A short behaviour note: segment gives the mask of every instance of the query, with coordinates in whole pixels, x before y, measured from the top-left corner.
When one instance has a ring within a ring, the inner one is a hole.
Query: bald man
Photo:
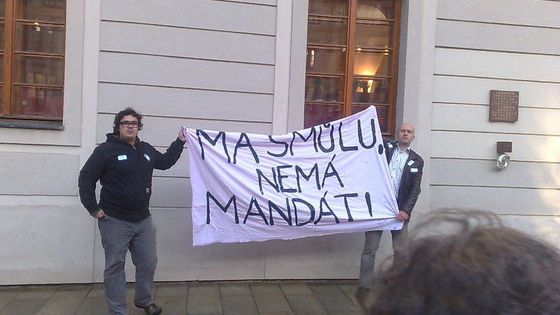
[[[385,142],[385,150],[390,172],[390,179],[393,186],[399,209],[397,220],[404,222],[402,230],[391,231],[394,254],[394,261],[398,261],[400,257],[400,252],[407,246],[407,236],[408,224],[413,209],[419,196],[424,163],[423,159],[414,151],[410,148],[411,144],[415,137],[414,125],[405,123],[400,126],[397,136],[397,141],[391,142]],[[366,294],[373,286],[374,282],[376,253],[381,239],[382,231],[369,231],[365,233],[365,243],[361,258],[359,281],[358,295]]]

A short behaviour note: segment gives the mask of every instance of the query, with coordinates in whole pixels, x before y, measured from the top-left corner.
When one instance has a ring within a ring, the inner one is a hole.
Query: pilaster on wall
[[[84,41],[83,71],[82,86],[82,118],[81,149],[80,168],[84,164],[96,145],[96,132],[97,124],[95,123],[97,116],[98,86],[100,22],[101,0],[88,0],[85,4],[84,25],[84,38],[89,39]],[[92,228],[91,243],[91,252],[92,258],[90,261],[91,265],[89,278],[88,282],[95,282],[95,273],[94,262],[96,261],[94,248],[99,242],[99,234],[95,220],[90,220]],[[84,210],[84,217],[88,217]]]
[[[292,12],[290,52],[291,58],[290,62],[289,91],[289,100],[287,130],[297,130],[303,128],[304,122],[304,101],[305,79],[306,45],[307,47],[307,23],[308,1],[294,1],[292,5]]]
[[[292,0],[286,0],[277,2],[276,41],[275,76],[274,89],[273,116],[273,134],[285,134],[288,130],[288,125],[289,117],[288,112],[289,108],[290,80],[290,63],[292,31]]]
[[[412,123],[415,127],[416,137],[413,144],[414,149],[424,158],[425,163],[422,187],[422,194],[415,208],[416,213],[429,210],[430,200],[429,182],[430,174],[431,139],[432,113],[432,98],[436,32],[437,0],[427,0],[423,1],[405,0],[403,4],[401,31],[399,67],[397,106],[397,126],[404,122]]]
[[[82,131],[81,135],[82,151],[81,161],[80,165],[83,165],[96,144],[96,126],[95,122],[97,114],[99,55],[100,16],[101,6],[101,0],[90,0],[85,2],[84,15],[84,38],[88,38],[84,42],[84,50],[82,68],[83,68],[82,87]]]

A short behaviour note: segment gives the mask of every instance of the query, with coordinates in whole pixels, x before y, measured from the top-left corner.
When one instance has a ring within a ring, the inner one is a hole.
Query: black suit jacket
[[[424,161],[416,152],[411,149],[407,160],[403,169],[403,173],[401,178],[397,200],[398,206],[400,211],[405,211],[410,216],[421,191],[421,182],[423,171]],[[385,142],[386,156],[388,164],[392,157],[394,150],[398,148],[396,142]]]

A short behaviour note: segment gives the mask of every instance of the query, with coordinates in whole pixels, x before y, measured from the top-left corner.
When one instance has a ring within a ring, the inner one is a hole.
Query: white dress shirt
[[[401,151],[397,144],[397,146],[393,152],[391,159],[389,163],[389,167],[391,179],[396,197],[398,196],[399,189],[404,167],[407,160],[409,156],[410,148],[406,148],[405,150]]]

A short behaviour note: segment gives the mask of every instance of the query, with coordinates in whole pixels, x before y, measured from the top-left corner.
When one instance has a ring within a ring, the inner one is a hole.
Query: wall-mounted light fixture
[[[497,169],[499,170],[503,170],[507,168],[509,164],[510,160],[510,156],[507,154],[512,152],[512,142],[497,142],[497,150],[498,156],[496,164]]]

